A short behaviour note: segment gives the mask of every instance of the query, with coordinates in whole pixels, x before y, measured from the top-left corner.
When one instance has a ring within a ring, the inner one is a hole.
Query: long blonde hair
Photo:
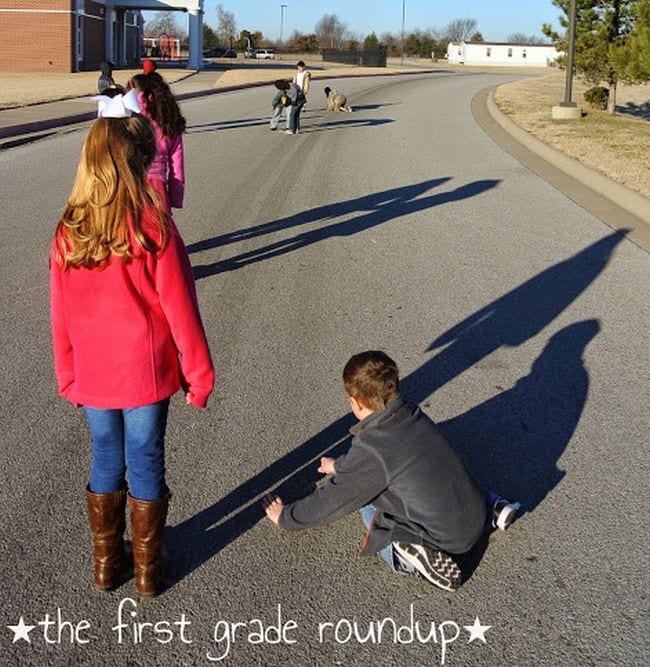
[[[70,267],[101,268],[107,265],[113,255],[127,262],[139,249],[133,246],[132,238],[145,251],[155,253],[164,248],[167,240],[167,226],[156,192],[147,184],[146,173],[156,153],[156,140],[151,124],[147,118],[137,114],[127,118],[100,118],[92,125],[84,145],[73,188],[64,213],[57,227],[55,259],[64,269]],[[154,237],[144,233],[142,225],[143,209],[152,207],[156,214],[152,218],[158,228]]]

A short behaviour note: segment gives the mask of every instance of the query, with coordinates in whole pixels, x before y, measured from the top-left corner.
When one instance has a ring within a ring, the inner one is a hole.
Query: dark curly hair
[[[133,77],[132,85],[142,93],[146,107],[146,112],[149,117],[156,122],[165,136],[172,137],[182,134],[186,128],[186,121],[181,112],[178,104],[168,84],[158,72],[154,71],[147,74],[139,74]]]

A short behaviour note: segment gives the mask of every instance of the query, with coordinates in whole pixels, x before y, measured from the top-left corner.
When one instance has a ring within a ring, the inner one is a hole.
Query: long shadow
[[[341,128],[364,127],[373,127],[388,124],[396,121],[390,118],[348,118],[344,120],[332,121],[311,124],[301,127],[300,134],[310,134],[320,132],[333,130]]]
[[[552,336],[528,375],[513,387],[460,416],[441,423],[441,428],[449,434],[482,484],[506,495],[523,500],[525,510],[533,510],[563,477],[557,463],[577,427],[588,393],[588,376],[582,357],[585,348],[600,329],[597,321],[587,320],[569,326]],[[264,516],[261,504],[255,500],[272,489],[289,502],[306,494],[320,477],[316,471],[318,458],[325,454],[337,456],[349,446],[348,431],[354,420],[346,414],[228,493],[211,506],[167,531],[168,542],[174,565],[170,586],[183,578],[251,528]],[[401,381],[402,392],[412,403],[422,403],[442,385],[498,347],[522,343],[536,335],[577,298],[603,271],[624,234],[617,231],[541,273],[479,312],[483,313],[502,312],[502,322],[514,326],[519,332],[517,339],[504,335],[504,331],[484,317],[474,323],[475,329],[487,322],[483,335],[496,337],[494,342],[479,348],[482,357],[466,356],[454,365],[455,375],[446,372],[442,381],[438,375],[450,362],[440,362],[443,350]],[[463,561],[464,574],[469,577],[487,544],[484,539]],[[538,299],[536,307],[544,312],[544,317],[535,317],[533,324],[521,322],[532,315],[525,297]],[[447,333],[433,342],[448,338]]]
[[[218,124],[220,125],[215,124],[211,127],[206,127],[202,129],[189,129],[186,134],[194,134],[219,131],[233,130],[251,127],[259,127],[268,125],[270,119],[264,119],[262,120],[256,120],[248,121],[250,120],[235,121],[228,125]]]
[[[650,120],[650,102],[644,102],[639,104],[631,102],[628,102],[624,105],[616,105],[616,111],[623,114],[647,120]]]
[[[370,110],[374,110],[388,106],[399,105],[404,104],[401,102],[387,102],[385,103],[378,103],[358,104],[354,104],[352,108],[353,108],[355,112]]]
[[[273,233],[317,221],[331,219],[359,211],[378,211],[381,207],[394,203],[407,202],[435,187],[439,186],[450,180],[451,176],[424,181],[419,183],[378,192],[301,211],[296,214],[269,222],[223,234],[188,245],[187,249],[190,254]]]
[[[265,117],[251,118],[244,118],[218,121],[214,121],[207,123],[191,125],[187,126],[187,131],[193,130],[197,130],[201,128],[217,128],[221,126],[230,126],[248,123],[256,124],[262,122],[269,122],[269,116],[263,116]]]
[[[588,397],[589,377],[583,358],[585,348],[601,329],[597,320],[586,320],[567,326],[551,337],[544,350],[534,363],[530,373],[518,381],[512,389],[504,391],[463,414],[438,425],[454,444],[476,479],[484,487],[521,502],[526,512],[531,512],[566,475],[558,466],[558,462],[574,434]],[[458,560],[466,580],[474,573],[487,546],[487,539],[483,539]]]
[[[424,367],[413,375],[413,381],[422,383],[428,395],[486,357],[499,348],[517,347],[536,335],[583,292],[603,270],[609,261],[613,251],[628,230],[612,233],[573,256],[549,268],[468,317],[434,340],[427,350],[443,348],[433,360],[433,368]]]
[[[383,125],[389,123],[395,122],[394,119],[366,119],[356,118],[343,121],[339,121],[320,123],[301,128],[300,133],[305,134],[337,129],[340,127],[369,127]],[[190,134],[228,130],[268,125],[270,118],[258,120],[243,119],[238,121],[230,121],[218,123],[208,124],[200,129],[191,128],[186,133]]]
[[[583,354],[587,346],[600,330],[599,322],[593,319],[578,322],[568,326],[553,335],[538,358],[534,362],[530,373],[518,381],[515,385],[463,414],[440,424],[441,428],[457,446],[478,481],[498,492],[502,489],[521,502],[528,512],[534,510],[565,475],[557,464],[571,438],[580,419],[589,392],[589,376],[584,364]]]
[[[245,266],[292,252],[329,238],[350,236],[384,223],[390,220],[396,220],[412,213],[455,201],[475,196],[497,186],[500,180],[484,180],[470,183],[450,191],[415,199],[411,194],[421,188],[411,186],[402,189],[401,194],[375,206],[370,212],[324,227],[304,232],[296,235],[208,265],[195,265],[193,268],[195,280],[216,274],[241,268]],[[430,183],[439,184],[446,179],[439,179]]]

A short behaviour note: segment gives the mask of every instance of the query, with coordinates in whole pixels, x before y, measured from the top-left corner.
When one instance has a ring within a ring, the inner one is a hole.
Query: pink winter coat
[[[147,114],[145,101],[141,93],[138,96],[143,113],[148,116],[155,130],[157,148],[157,152],[148,172],[148,179],[159,194],[166,198],[167,211],[171,208],[182,208],[183,204],[185,184],[184,161],[183,140],[181,135],[170,137],[165,136],[156,122]]]
[[[126,263],[114,256],[103,269],[69,268],[63,271],[52,255],[50,262],[51,312],[55,367],[59,393],[74,404],[106,409],[122,409],[152,404],[170,396],[182,387],[188,392],[190,403],[204,408],[214,385],[214,372],[209,349],[199,312],[192,270],[185,246],[172,220],[168,217],[169,233],[168,244],[159,255],[140,250],[136,257]],[[143,219],[143,232],[153,234],[153,224],[146,210]]]

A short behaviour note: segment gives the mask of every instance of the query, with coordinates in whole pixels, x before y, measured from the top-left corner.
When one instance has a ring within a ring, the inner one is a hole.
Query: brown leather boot
[[[138,500],[130,496],[128,500],[131,512],[132,545],[135,570],[135,580],[137,591],[141,596],[150,597],[157,595],[161,590],[164,580],[166,560],[163,550],[163,534],[166,520],[168,505],[171,494],[167,493],[162,499],[150,501]]]
[[[110,591],[119,584],[130,567],[130,557],[125,548],[123,537],[125,526],[125,510],[127,493],[126,489],[106,494],[100,494],[92,493],[87,486],[86,492],[89,520],[94,542],[94,575],[96,589],[103,591]]]

